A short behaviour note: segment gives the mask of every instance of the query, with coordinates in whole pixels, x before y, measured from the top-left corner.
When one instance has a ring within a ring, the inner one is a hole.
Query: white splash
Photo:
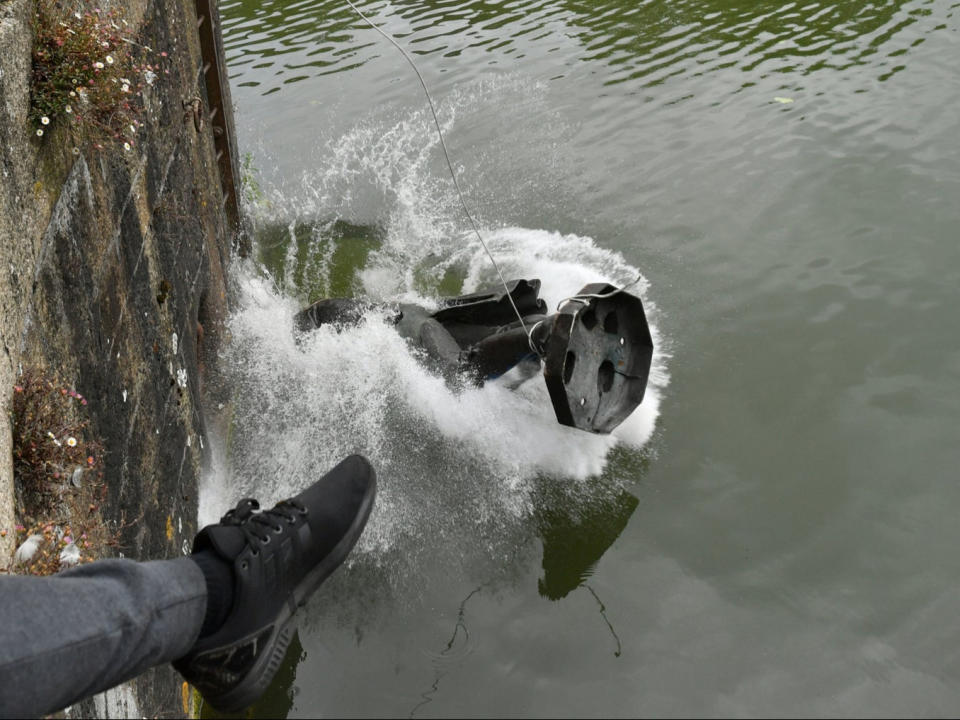
[[[376,561],[401,548],[405,557],[437,548],[439,539],[457,551],[482,545],[491,553],[512,551],[498,539],[531,511],[531,481],[544,475],[569,484],[604,472],[610,450],[621,443],[638,449],[648,442],[656,425],[661,395],[668,383],[665,344],[657,329],[647,280],[617,252],[604,249],[587,236],[508,226],[483,233],[507,278],[539,278],[550,309],[588,283],[605,281],[620,285],[638,280],[629,290],[643,298],[655,344],[654,361],[644,403],[610,436],[593,435],[558,425],[543,380],[536,377],[513,391],[498,383],[455,389],[425,368],[419,355],[374,311],[359,326],[338,331],[328,327],[297,337],[291,319],[303,304],[289,270],[295,265],[293,242],[286,248],[285,277],[276,278],[284,293],[258,267],[239,265],[234,268],[238,298],[228,324],[231,341],[221,359],[222,381],[231,388],[230,445],[211,434],[212,462],[200,494],[200,524],[213,521],[242,496],[255,496],[266,506],[303,488],[346,455],[359,451],[370,459],[380,476],[377,507],[356,553]],[[336,219],[382,228],[382,243],[354,273],[364,296],[377,301],[435,302],[424,289],[451,270],[464,279],[464,293],[496,283],[496,276],[479,242],[465,231],[463,213],[437,161],[437,139],[429,117],[415,110],[398,119],[368,118],[343,137],[332,139],[301,186],[273,195],[262,219],[292,230],[297,223],[325,225]],[[441,108],[441,125],[450,132],[463,105],[491,100],[482,89],[453,98]],[[308,260],[329,268],[334,252],[326,242]]]

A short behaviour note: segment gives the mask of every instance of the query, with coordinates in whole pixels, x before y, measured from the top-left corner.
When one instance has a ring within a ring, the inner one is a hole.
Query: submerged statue
[[[653,344],[641,299],[608,283],[589,284],[561,304],[557,313],[549,314],[545,303],[539,296],[540,280],[512,280],[504,287],[441,300],[435,313],[414,304],[380,305],[354,299],[338,298],[319,300],[295,316],[296,329],[304,332],[327,324],[357,324],[370,308],[386,309],[399,334],[424,351],[435,366],[448,380],[466,375],[479,385],[515,369],[520,379],[527,379],[541,370],[559,423],[594,433],[608,434],[629,416],[643,400],[651,364]]]

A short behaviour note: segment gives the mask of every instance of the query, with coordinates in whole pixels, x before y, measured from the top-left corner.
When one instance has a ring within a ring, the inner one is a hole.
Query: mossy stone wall
[[[121,553],[140,560],[183,555],[196,531],[197,489],[206,447],[204,374],[215,358],[227,305],[226,271],[234,233],[225,215],[211,121],[198,124],[189,108],[198,95],[207,113],[196,10],[192,0],[136,0],[124,3],[127,18],[140,42],[168,55],[163,73],[145,95],[144,131],[137,146],[127,153],[119,146],[97,150],[57,122],[41,140],[28,125],[32,0],[0,0],[0,379],[0,409],[8,421],[0,424],[0,528],[9,528],[12,497],[11,427],[9,417],[12,389],[21,367],[39,365],[53,369],[87,398],[92,424],[106,445],[105,476],[109,489],[103,515],[120,526]],[[167,667],[139,677],[131,686],[138,713],[149,717],[183,714],[181,680]],[[9,557],[10,532],[0,543],[0,557]],[[103,713],[103,699],[81,710]]]

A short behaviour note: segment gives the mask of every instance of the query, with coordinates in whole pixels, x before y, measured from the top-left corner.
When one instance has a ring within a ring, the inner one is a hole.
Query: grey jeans
[[[102,560],[48,577],[0,576],[0,717],[35,716],[50,713],[132,678],[152,666],[180,658],[193,646],[203,623],[207,599],[205,579],[199,567],[188,558],[160,561]]]

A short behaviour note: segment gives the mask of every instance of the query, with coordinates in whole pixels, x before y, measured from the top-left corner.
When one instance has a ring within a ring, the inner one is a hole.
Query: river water
[[[223,367],[237,399],[228,437],[217,442],[218,465],[202,489],[202,521],[248,492],[268,503],[297,490],[349,451],[366,453],[380,473],[378,505],[357,551],[306,607],[296,641],[255,715],[317,716],[956,715],[960,707],[960,4],[953,0],[794,2],[743,0],[541,0],[501,2],[406,0],[361,3],[362,9],[410,51],[430,88],[465,196],[507,276],[541,278],[551,304],[599,279],[622,283],[638,276],[658,348],[648,398],[614,437],[594,437],[556,425],[541,383],[455,392],[428,371],[382,320],[372,315],[357,329],[293,340],[289,316],[309,301],[332,294],[421,301],[473,289],[495,278],[458,205],[417,78],[401,56],[339,1],[226,0],[221,7],[241,153],[247,153],[248,206],[256,225],[256,260],[236,271],[237,295]]]

